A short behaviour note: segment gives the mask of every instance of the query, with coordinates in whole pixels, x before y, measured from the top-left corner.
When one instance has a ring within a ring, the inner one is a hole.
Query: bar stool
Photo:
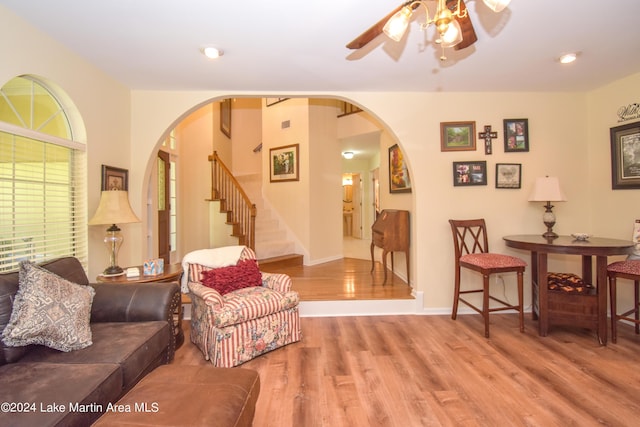
[[[607,269],[609,282],[612,338],[613,343],[617,343],[617,320],[626,320],[635,323],[635,333],[640,334],[640,260],[627,260],[615,262],[609,265]],[[634,305],[632,309],[620,314],[617,313],[616,287],[618,278],[628,279],[634,282]],[[631,313],[635,316],[630,317]]]
[[[523,278],[526,262],[517,257],[489,252],[487,231],[484,219],[474,219],[470,220],[449,220],[453,236],[455,251],[455,283],[452,319],[456,320],[459,302],[463,303],[482,315],[484,319],[484,336],[489,339],[489,314],[496,311],[515,310],[519,312],[519,326],[520,332],[524,332],[523,292]],[[490,276],[504,272],[515,272],[517,277],[518,304],[512,304],[489,294]],[[478,272],[483,276],[483,288],[468,290],[460,290],[461,272],[462,267]],[[478,307],[461,296],[469,293],[483,293],[482,308]],[[489,307],[490,300],[500,303],[500,307]]]

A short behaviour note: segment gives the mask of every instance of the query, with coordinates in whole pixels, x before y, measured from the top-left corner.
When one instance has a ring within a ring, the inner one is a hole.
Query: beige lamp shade
[[[533,190],[528,200],[529,201],[540,201],[544,202],[549,201],[565,201],[567,200],[565,195],[560,187],[559,181],[557,177],[540,177],[536,179]]]
[[[100,225],[119,224],[140,222],[140,220],[133,211],[129,203],[127,191],[102,191],[99,205],[94,215],[87,224],[92,225]]]

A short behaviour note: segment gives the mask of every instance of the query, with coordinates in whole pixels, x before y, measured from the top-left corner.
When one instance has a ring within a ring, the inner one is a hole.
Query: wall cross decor
[[[493,131],[492,133],[491,129],[491,125],[485,125],[484,128],[484,132],[480,132],[479,134],[479,138],[484,139],[485,143],[485,154],[490,155],[488,154],[492,154],[492,139],[496,139],[498,136],[497,137],[497,132]]]

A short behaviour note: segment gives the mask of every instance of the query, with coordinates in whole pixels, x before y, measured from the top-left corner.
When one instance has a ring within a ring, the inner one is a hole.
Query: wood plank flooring
[[[313,266],[300,265],[280,268],[276,272],[291,276],[293,287],[299,294],[301,301],[354,300],[387,299],[412,299],[411,288],[403,279],[388,270],[387,281],[384,285],[384,269],[382,263],[375,261],[373,273],[371,271],[371,260],[351,258],[350,257]],[[267,268],[260,267],[265,271],[269,271]]]
[[[375,426],[631,426],[639,424],[640,404],[640,339],[628,325],[620,325],[618,344],[599,346],[593,332],[574,328],[552,328],[547,338],[537,336],[537,323],[527,316],[525,334],[518,333],[517,314],[495,314],[491,316],[491,339],[484,339],[481,315],[460,315],[455,322],[448,316],[381,316],[301,318],[303,340],[268,353],[242,365],[260,372],[261,390],[254,422],[254,427]],[[189,339],[189,323],[185,322],[186,342],[177,352],[174,363],[180,365],[209,365]]]

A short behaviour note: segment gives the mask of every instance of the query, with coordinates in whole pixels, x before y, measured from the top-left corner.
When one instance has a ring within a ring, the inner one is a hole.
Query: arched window
[[[16,270],[21,260],[38,262],[63,256],[75,256],[86,266],[87,251],[86,178],[85,144],[74,140],[73,127],[69,117],[75,113],[66,107],[70,102],[63,102],[64,94],[56,93],[43,80],[30,76],[20,76],[11,80],[0,89],[0,271]]]

